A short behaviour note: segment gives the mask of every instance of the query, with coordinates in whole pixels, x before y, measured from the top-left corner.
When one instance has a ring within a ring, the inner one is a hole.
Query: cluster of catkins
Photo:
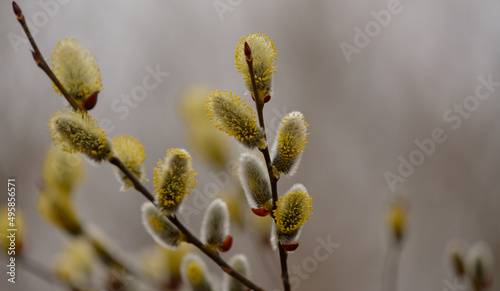
[[[281,174],[292,176],[296,171],[306,144],[308,125],[300,112],[291,112],[284,117],[271,149],[268,161],[264,162],[257,150],[269,152],[265,130],[251,107],[243,100],[231,92],[217,90],[208,95],[206,106],[210,120],[215,127],[236,138],[247,150],[240,156],[239,177],[248,202],[253,212],[260,216],[270,215],[275,221],[271,236],[273,247],[280,246],[289,251],[297,249],[301,227],[312,213],[312,201],[303,184],[295,184],[281,197],[273,192],[272,181],[276,182]],[[126,135],[116,136],[109,142],[105,132],[87,112],[96,105],[97,95],[103,87],[99,69],[89,51],[73,38],[68,38],[58,42],[51,59],[52,70],[71,96],[83,110],[63,110],[55,113],[48,123],[49,129],[55,142],[64,150],[71,153],[78,152],[85,154],[92,162],[97,163],[118,158],[139,181],[146,181],[143,164],[146,156],[144,148],[137,139]],[[170,249],[175,249],[186,241],[186,236],[168,219],[180,211],[184,199],[195,187],[197,174],[193,169],[191,155],[185,149],[169,149],[164,159],[159,161],[154,171],[155,203],[145,202],[142,207],[142,215],[144,226],[158,244]],[[253,33],[243,37],[236,47],[235,62],[237,70],[241,72],[254,101],[261,102],[260,115],[264,104],[270,100],[272,75],[277,71],[273,61],[277,59],[277,51],[272,41],[264,34]],[[229,216],[226,203],[220,199],[214,199],[206,210],[200,235],[202,243],[214,251],[229,251],[233,239],[229,234]],[[207,274],[205,264],[195,255],[185,256],[182,266],[183,277],[196,290],[209,290],[212,283]],[[63,195],[45,195],[43,201],[44,209],[50,213],[51,220],[71,232],[80,232],[81,228],[76,219],[72,219],[71,213],[64,215]],[[235,255],[229,264],[244,274],[250,272],[245,256]],[[122,192],[134,186],[133,182],[117,168],[117,177],[122,183]],[[226,285],[243,286],[237,281],[229,278]],[[248,63],[250,56],[253,66]]]

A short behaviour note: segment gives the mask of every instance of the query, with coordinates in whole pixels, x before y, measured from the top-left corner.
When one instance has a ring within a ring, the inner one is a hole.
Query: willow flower
[[[37,197],[37,204],[40,214],[49,221],[64,230],[73,235],[78,235],[82,233],[82,227],[76,215],[69,195],[61,194],[59,188],[48,188],[41,191],[41,192]]]
[[[495,257],[492,251],[490,246],[485,242],[479,241],[470,246],[467,252],[465,259],[466,272],[475,290],[485,290],[492,284],[494,276],[494,267],[495,263],[494,259]]]
[[[206,108],[208,112],[208,115],[212,123],[216,128],[225,132],[230,136],[234,136],[239,142],[248,148],[252,149],[257,147],[262,148],[266,146],[264,138],[264,134],[260,127],[258,127],[256,117],[251,107],[246,105],[246,102],[227,90],[223,92],[217,90],[212,92],[208,98]]]
[[[176,213],[181,205],[184,197],[190,193],[196,184],[195,176],[197,176],[192,167],[192,158],[186,150],[180,149],[169,149],[164,161],[160,160],[157,167],[154,172],[154,185],[156,189],[155,192],[158,203],[158,207],[168,214]]]
[[[271,201],[272,197],[268,173],[262,161],[253,154],[251,153],[244,153],[240,156],[239,175],[240,181],[245,193],[246,198],[253,212],[258,215],[263,216],[267,215],[271,211],[273,206]]]
[[[24,243],[24,238],[26,231],[26,225],[24,213],[19,207],[16,208],[12,201],[0,206],[0,250],[9,256],[20,255],[22,251]]]
[[[95,120],[87,113],[82,111],[64,111],[66,112],[57,111],[48,122],[48,126],[56,145],[62,145],[62,149],[70,153],[78,152],[86,154],[92,161],[100,162],[110,157],[111,153],[111,146],[108,141],[104,130],[98,127]]]
[[[208,272],[205,264],[201,258],[197,255],[190,253],[183,258],[181,265],[181,276],[184,282],[187,282],[193,291],[210,291],[214,290],[211,278]]]
[[[91,109],[95,106],[97,99],[97,93],[102,90],[102,80],[99,68],[97,67],[95,58],[86,47],[82,46],[74,37],[68,38],[58,41],[52,52],[51,59],[52,70],[63,86],[78,104],[87,110]],[[57,93],[61,93],[59,89],[53,84],[54,88]]]
[[[60,280],[74,286],[84,285],[90,279],[91,271],[95,268],[96,260],[96,256],[93,250],[92,246],[86,238],[82,236],[80,236],[73,239],[65,245],[61,253],[59,253],[54,263],[54,273]]]
[[[250,273],[250,268],[249,263],[245,255],[239,254],[234,256],[233,256],[229,262],[229,265],[235,270],[246,277],[249,277]],[[226,274],[225,273],[224,278],[225,278],[223,291],[244,291],[248,290],[248,287],[244,286],[241,282]]]
[[[62,148],[55,146],[51,146],[46,152],[42,168],[42,176],[44,187],[50,188],[55,187],[59,188],[61,192],[69,195],[73,187],[82,181],[84,171],[81,157],[77,154],[69,153],[60,149]]]
[[[404,238],[407,226],[407,215],[408,209],[404,202],[400,199],[394,199],[389,206],[386,213],[388,226],[395,243],[400,244]]]
[[[238,72],[243,73],[243,78],[249,91],[253,92],[252,84],[248,65],[246,60],[245,47],[246,42],[250,48],[253,61],[253,66],[257,90],[260,98],[263,100],[270,95],[272,82],[272,74],[276,73],[276,67],[273,62],[277,59],[277,51],[275,46],[271,39],[266,34],[254,33],[243,37],[237,45],[235,55],[235,65]]]
[[[167,285],[171,278],[168,263],[168,256],[166,251],[167,249],[155,243],[155,246],[147,248],[141,251],[138,266],[143,274],[162,285]]]
[[[290,113],[285,116],[281,124],[271,152],[273,166],[278,173],[283,173],[290,176],[294,175],[298,167],[304,149],[307,142],[306,140],[308,135],[307,130],[308,125],[305,121],[302,113],[296,111]]]
[[[113,147],[113,152],[123,163],[138,180],[147,180],[145,177],[144,167],[143,164],[146,157],[144,148],[140,141],[131,136],[125,135],[120,135],[113,138],[111,142]],[[132,181],[127,177],[119,170],[115,167],[115,172],[119,181],[123,183],[121,191],[124,191],[134,186],[133,185]]]
[[[274,211],[276,221],[275,230],[276,239],[278,240],[285,249],[292,251],[298,246],[298,239],[300,235],[301,226],[309,219],[312,212],[312,200],[309,196],[305,187],[301,184],[294,184],[288,191],[288,192],[277,201],[276,206],[277,207]]]
[[[183,236],[176,226],[171,223],[156,207],[156,206],[148,201],[142,205],[142,217],[143,223],[148,232],[153,238],[157,243],[166,248],[172,249],[176,249],[184,239]]]
[[[171,275],[171,280],[179,280],[181,276],[180,272],[180,268],[182,261],[182,260],[186,255],[192,251],[192,245],[188,244],[181,244],[176,250],[172,250],[164,248],[162,249],[166,252],[169,271],[170,277]]]
[[[201,236],[201,241],[205,243],[208,247],[214,250],[227,251],[231,247],[232,239],[229,235],[229,215],[226,203],[218,198],[211,202],[207,209],[202,223]]]

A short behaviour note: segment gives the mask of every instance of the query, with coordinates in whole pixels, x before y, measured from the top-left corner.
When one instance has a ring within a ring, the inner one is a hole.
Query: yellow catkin
[[[25,232],[26,234],[26,226],[24,213],[20,207],[14,207],[13,204],[5,204],[0,206],[0,250],[11,255],[20,255],[23,247]],[[13,243],[8,236],[12,236],[13,232],[15,241]],[[16,229],[15,233],[12,231],[7,231],[10,229]]]
[[[82,181],[84,171],[81,157],[77,154],[72,154],[62,150],[56,146],[51,146],[46,152],[42,168],[42,178],[44,187],[49,188],[56,187],[60,189],[61,193],[70,194],[73,187]]]
[[[76,285],[85,283],[92,270],[96,263],[96,257],[91,245],[85,237],[77,237],[69,242],[58,256],[54,264],[54,272],[57,277],[64,282]]]
[[[182,149],[169,149],[164,161],[160,160],[158,163],[158,167],[154,169],[154,185],[156,189],[154,192],[158,201],[158,205],[160,208],[168,213],[175,213],[178,209],[184,197],[190,193],[196,184],[195,176],[197,176],[192,167],[192,159],[188,152]]]
[[[252,153],[244,153],[240,156],[239,173],[239,177],[248,202],[250,207],[258,209],[261,208],[265,208],[270,211],[272,208],[271,198],[272,200],[271,189],[268,173],[263,162],[256,156]]]
[[[56,144],[62,145],[62,149],[70,153],[79,152],[85,154],[95,161],[100,162],[108,158],[111,153],[111,147],[108,141],[104,130],[98,127],[95,120],[87,113],[82,111],[64,111],[66,112],[57,111],[48,122],[48,127]]]
[[[278,239],[289,241],[294,240],[298,233],[300,227],[309,219],[312,212],[312,200],[307,193],[307,191],[303,185],[299,184],[295,184],[288,192],[287,194],[281,197],[276,203],[277,207],[274,213],[276,220]]]
[[[187,274],[189,279],[192,283],[197,285],[198,284],[203,280],[203,271],[200,265],[196,262],[192,261],[193,262],[188,263],[187,268]]]
[[[250,74],[244,50],[245,46],[245,42],[247,42],[251,50],[253,58],[253,65],[256,84],[260,99],[263,98],[270,94],[272,81],[272,74],[276,73],[277,68],[274,64],[274,62],[277,58],[278,53],[274,44],[270,38],[265,34],[257,33],[253,33],[243,37],[237,45],[235,55],[235,65],[238,72],[243,73],[243,78],[249,91],[253,92]]]
[[[82,229],[77,217],[74,211],[70,196],[60,194],[58,188],[51,188],[53,189],[46,188],[37,196],[37,204],[40,214],[49,221],[69,233],[76,235],[81,233]]]
[[[112,139],[113,152],[131,172],[137,179],[142,180],[146,180],[144,170],[143,164],[146,157],[145,150],[143,146],[140,141],[131,136],[125,135],[119,135]],[[117,171],[117,175],[123,183],[122,191],[126,190],[133,187],[133,183],[120,171]]]
[[[212,285],[211,278],[208,272],[205,264],[202,259],[198,256],[190,253],[185,256],[182,261],[181,268],[181,274],[183,281],[187,283],[191,288],[191,290],[198,291],[203,291],[214,290]]]
[[[246,105],[246,102],[235,95],[233,95],[231,91],[221,91],[217,90],[212,92],[208,98],[206,107],[208,112],[208,115],[213,125],[218,129],[225,132],[230,136],[234,136],[237,140],[250,149],[266,146],[263,139],[264,135],[261,129],[258,127],[256,117],[251,107]]]
[[[305,121],[302,113],[296,111],[286,115],[280,126],[278,135],[272,149],[272,162],[277,172],[292,176],[296,171],[300,162],[301,156],[307,142],[307,138],[308,134],[307,129],[308,125]]]
[[[141,209],[142,211],[142,217],[143,223],[147,230],[154,240],[165,248],[176,249],[179,245],[183,239],[181,234],[177,228],[168,220],[162,212],[157,209],[155,205],[154,205],[148,201],[144,203]]]
[[[387,211],[387,222],[394,238],[397,243],[401,242],[404,236],[405,232],[407,216],[407,209],[405,204],[401,201],[394,201],[389,207]]]
[[[82,105],[87,98],[94,92],[98,92],[102,90],[102,80],[99,68],[97,67],[95,58],[86,47],[82,46],[74,37],[67,38],[58,42],[52,52],[51,59],[51,64],[52,70],[63,86],[79,105]],[[59,89],[53,84],[55,91],[60,94]]]

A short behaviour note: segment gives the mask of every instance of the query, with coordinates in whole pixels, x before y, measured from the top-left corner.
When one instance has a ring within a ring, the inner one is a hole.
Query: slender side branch
[[[241,274],[235,270],[220,257],[219,254],[213,251],[195,237],[175,216],[167,216],[168,219],[183,233],[186,238],[186,241],[194,245],[221,267],[224,272],[233,277],[252,290],[262,291],[265,290],[256,285]],[[151,202],[155,205],[155,201],[154,197],[141,183],[123,164],[117,157],[112,157],[109,161],[120,169],[132,182],[135,189],[141,193]]]
[[[43,70],[52,81],[57,87],[66,99],[75,110],[80,110],[87,111],[79,106],[64,87],[52,71],[48,65],[45,61],[28,27],[24,16],[20,8],[14,0],[12,3],[14,12],[16,15],[18,20],[27,36],[30,43],[33,49],[32,54],[35,61],[38,67]]]
[[[186,237],[186,241],[194,245],[221,267],[224,272],[236,279],[246,286],[256,291],[261,291],[265,290],[256,285],[234,269],[220,257],[218,253],[213,251],[195,237],[175,216],[166,216]]]
[[[263,113],[264,101],[260,97],[257,89],[253,65],[253,58],[251,49],[246,41],[245,43],[245,51],[246,61],[248,65],[253,91],[252,94],[256,104],[256,109],[258,116],[259,124],[264,132],[264,136],[267,144],[267,137],[265,131],[265,127]],[[278,199],[277,184],[278,178],[274,174],[269,151],[269,146],[267,146],[260,150],[264,156],[266,164],[271,185],[273,209],[271,215],[275,220],[274,211],[277,208],[276,203]],[[291,289],[288,272],[287,263],[287,254],[283,247],[278,243],[280,262],[282,274],[281,274],[283,285],[285,291],[290,291]]]
[[[245,277],[240,273],[235,270],[216,253],[211,250],[194,236],[176,217],[168,216],[167,217],[186,237],[188,242],[194,245],[220,266],[223,271],[237,280],[252,290],[259,291],[264,291],[264,289],[258,286]],[[59,81],[45,61],[32,36],[28,28],[23,14],[19,6],[13,0],[13,9],[16,16],[27,36],[33,49],[32,53],[36,63],[42,69],[58,88],[66,99],[75,110],[87,111],[85,109],[79,106]],[[155,204],[154,196],[145,187],[124,165],[119,158],[113,156],[108,161],[120,169],[126,177],[130,179],[137,191],[144,195],[144,197],[154,204]],[[106,253],[108,259],[110,259],[110,263],[117,264],[117,261],[108,253]]]

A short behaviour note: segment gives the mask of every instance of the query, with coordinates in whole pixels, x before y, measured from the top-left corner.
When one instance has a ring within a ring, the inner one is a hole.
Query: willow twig
[[[267,145],[267,139],[265,131],[265,126],[263,114],[264,102],[260,97],[256,86],[255,75],[253,67],[253,58],[251,49],[246,41],[245,43],[245,54],[252,86],[252,94],[256,104],[256,109],[260,126],[264,133],[264,137],[266,140],[266,147],[260,150],[264,156],[266,164],[271,185],[273,212],[272,210],[271,215],[275,221],[274,211],[277,207],[276,203],[278,199],[277,182],[279,178],[274,175],[268,146]],[[282,272],[281,276],[283,283],[284,291],[290,291],[291,289],[288,272],[287,263],[287,252],[283,248],[279,242],[278,244],[279,254],[280,258],[281,272]]]
[[[235,270],[216,253],[209,248],[194,236],[175,216],[168,215],[167,217],[183,234],[186,238],[186,242],[191,243],[210,258],[218,265],[220,266],[223,271],[253,290],[265,290],[256,285],[240,273]],[[117,157],[112,157],[109,161],[120,169],[124,173],[126,177],[130,179],[133,184],[135,189],[141,193],[151,202],[156,205],[154,197],[141,183],[123,164]]]
[[[38,67],[43,70],[56,86],[62,94],[70,104],[75,110],[81,110],[86,111],[76,103],[76,102],[71,96],[58,79],[45,61],[43,56],[40,51],[27,25],[25,18],[20,8],[14,0],[12,3],[14,12],[16,15],[18,20],[27,36],[30,43],[33,49],[32,55]]]

